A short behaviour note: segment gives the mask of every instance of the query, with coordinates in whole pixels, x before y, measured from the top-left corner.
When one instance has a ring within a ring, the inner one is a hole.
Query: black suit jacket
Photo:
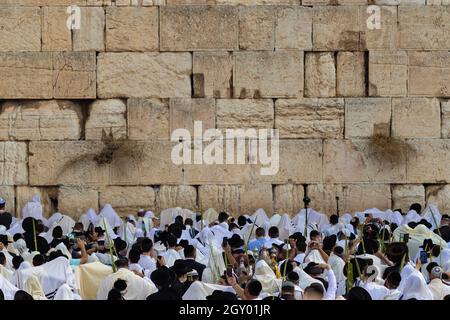
[[[201,280],[203,271],[206,267],[206,266],[192,259],[185,259],[184,262],[185,266],[192,269],[196,270],[199,276],[199,280]]]

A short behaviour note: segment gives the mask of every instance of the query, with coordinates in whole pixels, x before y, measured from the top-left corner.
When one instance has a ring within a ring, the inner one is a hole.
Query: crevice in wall
[[[369,51],[364,51],[364,63],[365,75],[364,73],[365,79],[365,96],[368,97],[369,95]]]

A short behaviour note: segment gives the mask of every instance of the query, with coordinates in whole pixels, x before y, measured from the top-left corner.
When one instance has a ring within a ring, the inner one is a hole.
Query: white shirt
[[[152,273],[155,269],[156,271],[156,261],[152,257],[145,255],[141,255],[138,263],[144,270],[148,270]]]

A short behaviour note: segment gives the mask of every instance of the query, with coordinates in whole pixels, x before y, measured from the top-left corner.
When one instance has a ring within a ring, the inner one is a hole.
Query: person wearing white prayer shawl
[[[171,267],[174,265],[175,261],[182,258],[178,252],[176,251],[177,243],[177,239],[173,234],[169,234],[167,240],[166,244],[167,248],[165,252],[161,253],[161,256],[163,256],[166,263],[167,267]]]
[[[346,278],[343,272],[344,267],[346,262],[342,259],[345,253],[343,248],[339,246],[335,246],[332,253],[331,253],[327,262],[331,267],[335,275],[337,284],[338,284],[337,295],[344,295],[345,293],[345,284]]]
[[[199,281],[194,281],[190,286],[181,299],[186,300],[206,300],[206,297],[210,296],[214,291],[218,290],[231,293],[236,294],[235,290],[230,286],[219,285],[217,284],[206,283]]]
[[[145,272],[143,273],[148,272],[151,274],[156,268],[156,255],[153,249],[153,243],[151,239],[145,238],[144,238],[141,243],[142,252],[139,259],[138,263],[142,268]]]
[[[384,300],[386,296],[390,294],[390,290],[383,285],[377,283],[377,279],[380,273],[379,268],[375,265],[371,265],[366,267],[366,268],[363,272],[363,280],[360,286],[366,290],[370,295],[373,300]],[[383,283],[382,279],[380,283]]]
[[[43,216],[43,207],[41,203],[41,200],[39,195],[34,195],[33,197],[32,195],[32,200],[25,205],[22,209],[22,219],[24,219],[28,217],[32,217],[38,220],[40,220],[44,222],[45,225],[47,221]]]
[[[4,276],[8,281],[11,281],[13,277],[13,271],[11,266],[11,268],[7,268],[6,266],[6,262],[7,262],[5,254],[2,252],[0,252],[0,274]],[[12,262],[11,260],[11,264],[12,266]]]
[[[279,238],[282,240],[286,240],[293,232],[291,221],[288,214],[283,214],[277,226],[279,231]]]
[[[442,300],[445,296],[450,294],[450,286],[447,285],[443,283],[442,278],[442,268],[438,266],[434,266],[429,272],[430,283],[428,284],[428,288],[429,288],[433,296],[434,301],[435,300]]]
[[[418,272],[413,272],[407,279],[404,284],[401,290],[403,294],[400,298],[400,300],[433,300],[433,295],[431,291],[428,287],[422,274]]]
[[[97,226],[98,221],[99,219],[94,209],[93,208],[89,208],[86,212],[86,213],[81,215],[78,221],[82,223],[84,231],[87,231],[89,227],[89,226],[91,223],[94,227]]]
[[[221,251],[214,246],[209,246],[209,250],[208,263],[202,274],[202,281],[206,283],[217,283],[223,274],[226,269],[224,259]]]
[[[231,238],[232,234],[229,230],[229,226],[227,222],[229,216],[228,214],[224,212],[220,212],[218,219],[219,224],[215,225],[210,228],[213,233],[218,241],[221,242],[224,237]]]
[[[271,227],[272,226],[278,226],[279,223],[281,219],[281,215],[277,213],[276,213],[272,215],[269,221]]]
[[[283,241],[279,239],[279,232],[278,228],[274,226],[274,227],[269,228],[268,234],[269,236],[269,240],[268,238],[265,244],[266,248],[270,249],[272,246],[274,244],[278,246],[283,244],[284,243]]]
[[[99,214],[99,218],[105,218],[111,228],[114,229],[120,226],[122,222],[120,218],[116,212],[112,207],[111,204],[105,204],[105,205],[101,210]],[[99,225],[101,222],[100,220]],[[101,225],[100,225],[100,226],[104,227]]]
[[[272,294],[280,291],[281,289],[282,279],[277,279],[275,274],[271,267],[263,260],[258,260],[255,266],[255,272],[253,278],[257,280],[261,283],[263,292],[268,294]]]
[[[0,273],[0,290],[3,292],[5,301],[6,300],[14,300],[14,296],[16,292],[20,290],[20,289],[15,286],[2,275]]]
[[[75,300],[75,298],[73,292],[70,287],[66,284],[63,284],[57,291],[55,295],[54,300]]]
[[[3,253],[6,261],[5,262],[5,267],[10,270],[12,270],[12,260],[13,258],[11,254],[9,253],[8,248],[8,243],[9,243],[7,235],[3,234],[1,235],[0,236],[0,252]]]
[[[323,283],[313,283],[308,286],[304,290],[303,300],[335,300],[336,296],[337,286],[336,279],[334,273],[329,264],[319,264],[317,267],[325,271],[326,271],[327,277],[328,287],[325,292]]]
[[[121,279],[125,281],[127,285],[127,289],[123,296],[124,300],[144,300],[150,295],[156,292],[157,290],[156,286],[150,281],[146,280],[135,274],[132,271],[128,270],[128,261],[125,259],[120,259],[116,261],[117,271],[107,276],[100,284],[97,294],[97,300],[107,300],[108,294],[113,287],[115,282],[119,279]]]

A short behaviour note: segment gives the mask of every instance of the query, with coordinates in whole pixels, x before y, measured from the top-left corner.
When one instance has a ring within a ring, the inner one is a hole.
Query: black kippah
[[[120,291],[121,292],[125,290],[126,290],[127,286],[127,285],[126,281],[122,279],[117,279],[119,280],[116,280],[114,284],[114,288]]]

